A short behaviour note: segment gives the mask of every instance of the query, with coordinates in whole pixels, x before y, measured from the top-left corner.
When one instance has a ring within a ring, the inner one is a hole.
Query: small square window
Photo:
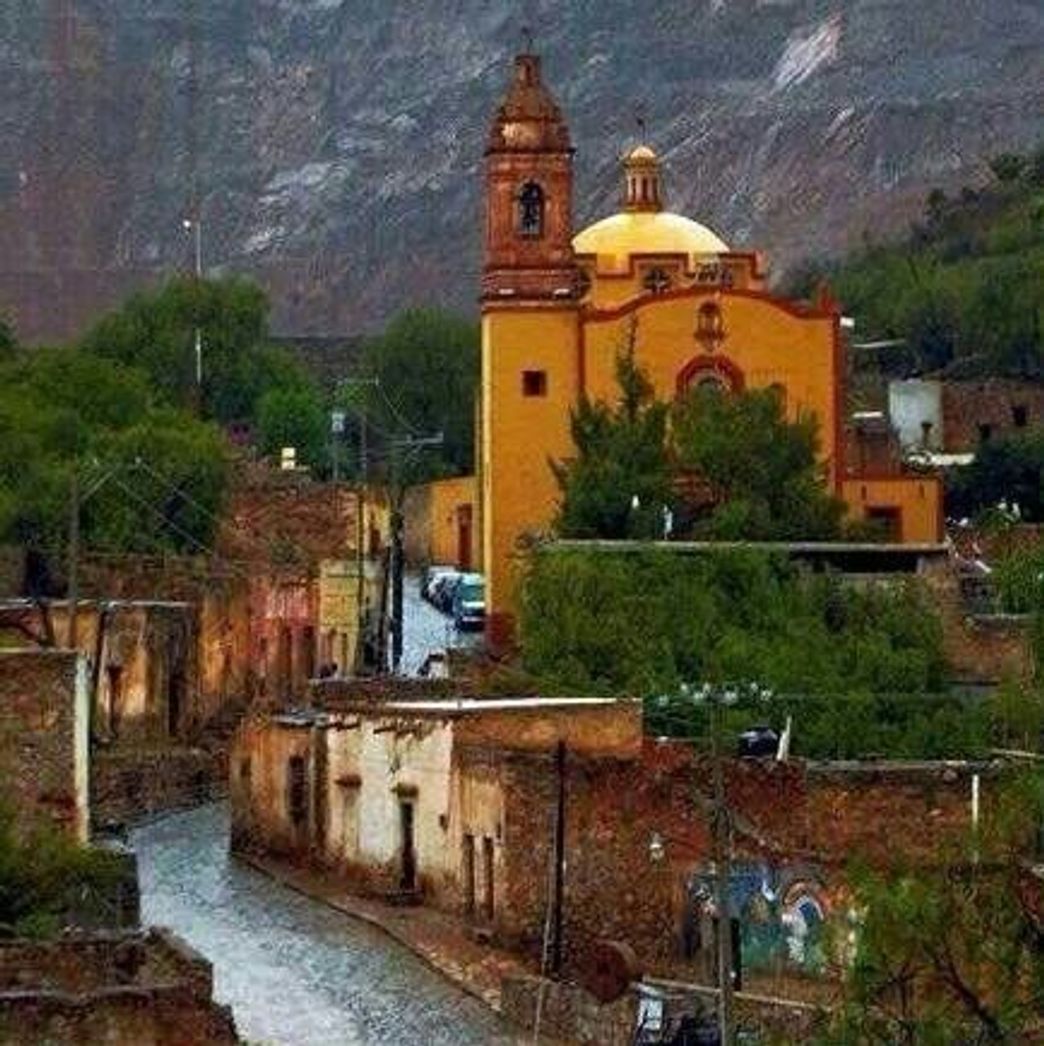
[[[1016,428],[1026,428],[1028,420],[1028,413],[1025,405],[1015,405],[1013,408],[1013,421]]]
[[[980,424],[978,427],[979,438],[981,442],[988,442],[992,435],[992,426],[988,424]]]
[[[547,376],[546,371],[540,370],[527,370],[522,372],[522,389],[524,397],[543,397],[547,395]]]

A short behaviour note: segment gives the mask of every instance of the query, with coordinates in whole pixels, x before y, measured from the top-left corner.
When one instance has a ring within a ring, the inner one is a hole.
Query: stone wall
[[[942,402],[945,449],[949,452],[974,451],[984,439],[998,439],[1044,423],[1044,384],[995,378],[978,381],[947,381],[942,386]]]
[[[114,823],[123,825],[168,810],[197,805],[221,798],[227,793],[228,768],[226,752],[223,748],[160,747],[156,748],[95,748],[91,763],[91,821],[97,826]]]
[[[83,843],[87,840],[88,814],[89,707],[85,660],[74,652],[49,650],[0,650],[0,777],[4,782],[3,799],[9,802],[17,818],[26,826],[37,817],[46,817]]]
[[[230,1010],[212,1002],[212,972],[209,962],[170,933],[154,930],[147,933],[96,935],[46,942],[0,941],[0,1045],[9,1046],[30,1042],[123,1043],[147,1043],[156,1046],[215,1046],[239,1042]]]
[[[502,1015],[510,1023],[531,1032],[535,1026],[539,1007],[541,1036],[554,1040],[591,1046],[630,1046],[635,1040],[635,1031],[639,1021],[652,1033],[676,1034],[682,1021],[691,1020],[702,1030],[716,1029],[717,992],[689,984],[655,981],[632,985],[617,1001],[602,1004],[577,984],[540,979],[534,976],[514,975],[504,978],[501,988]],[[735,1016],[738,1029],[757,1036],[756,1041],[783,1042],[810,1041],[824,1015],[814,1007],[791,1001],[739,992],[734,997]],[[642,1007],[642,998],[648,1000],[647,1009]]]

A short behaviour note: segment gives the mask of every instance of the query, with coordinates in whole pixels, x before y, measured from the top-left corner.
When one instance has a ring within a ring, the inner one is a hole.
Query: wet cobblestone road
[[[227,856],[228,812],[224,803],[173,815],[135,830],[130,839],[139,859],[144,922],[170,927],[214,964],[216,999],[232,1006],[240,1036],[254,1044],[272,1043],[317,1046],[340,1044],[437,1044],[504,1043],[517,1041],[484,1005],[462,993],[382,933],[281,886]]]
[[[401,669],[403,674],[415,675],[430,652],[455,647],[473,647],[482,642],[482,632],[461,633],[457,632],[450,617],[438,611],[419,595],[419,576],[410,572],[404,579],[403,620],[403,659]]]

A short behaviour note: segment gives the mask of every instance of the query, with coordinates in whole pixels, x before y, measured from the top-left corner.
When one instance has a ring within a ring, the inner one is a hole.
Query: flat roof
[[[640,551],[650,549],[687,553],[711,552],[720,550],[753,549],[801,554],[871,553],[890,554],[947,555],[950,547],[944,543],[891,543],[834,541],[826,542],[798,541],[791,542],[777,541],[652,541],[595,539],[589,540],[566,539],[547,542],[541,547],[551,550],[596,550],[612,552]]]
[[[474,698],[441,699],[422,701],[391,701],[367,706],[377,712],[385,711],[420,712],[434,711],[469,713],[496,711],[521,711],[538,709],[574,707],[599,707],[627,703],[629,699],[589,697],[585,698],[553,697],[521,697],[517,698],[484,699]]]
[[[77,607],[84,609],[99,606],[114,608],[191,608],[193,604],[187,601],[132,599],[88,598],[77,598]],[[25,598],[0,598],[0,610],[27,609],[37,609],[42,606],[49,608],[65,608],[70,604],[67,599],[50,599],[36,600]]]

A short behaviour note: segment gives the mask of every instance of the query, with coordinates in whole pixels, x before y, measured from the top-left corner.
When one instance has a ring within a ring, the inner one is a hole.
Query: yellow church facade
[[[549,534],[561,495],[549,462],[571,457],[570,414],[583,397],[611,402],[618,398],[614,365],[619,352],[633,342],[637,363],[649,375],[659,399],[670,400],[697,384],[712,383],[724,392],[775,387],[791,419],[810,412],[818,421],[827,482],[849,506],[850,517],[887,520],[895,540],[907,543],[939,541],[942,527],[941,490],[934,478],[899,475],[895,468],[865,466],[858,474],[846,468],[842,338],[839,307],[827,298],[812,304],[784,300],[768,291],[760,254],[731,250],[711,229],[665,209],[659,158],[647,145],[634,148],[623,160],[623,210],[577,233],[572,228],[572,147],[565,119],[542,80],[539,57],[527,53],[516,57],[513,80],[492,124],[486,155],[486,214],[482,295],[482,382],[479,425],[482,546],[491,630],[510,627],[520,550],[529,539]]]

